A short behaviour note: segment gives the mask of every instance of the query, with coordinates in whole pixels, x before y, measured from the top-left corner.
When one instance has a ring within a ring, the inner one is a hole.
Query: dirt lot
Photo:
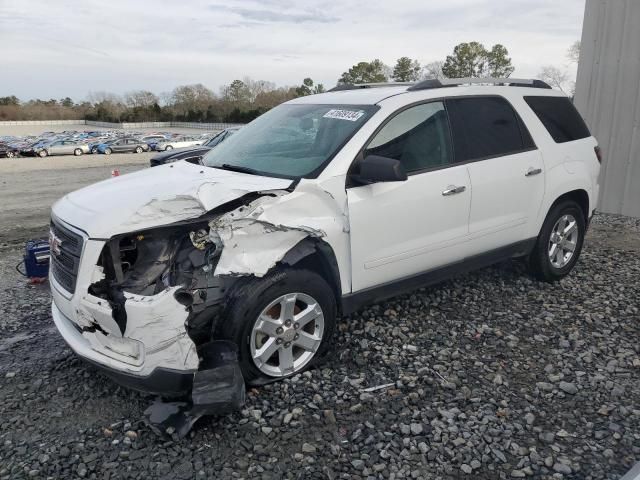
[[[555,286],[533,281],[520,261],[511,261],[369,307],[340,321],[334,354],[321,367],[288,380],[250,391],[245,410],[221,417],[202,418],[186,439],[156,437],[141,421],[141,413],[153,399],[122,388],[76,358],[54,330],[49,311],[48,285],[29,285],[15,272],[24,239],[46,233],[50,203],[65,192],[109,176],[114,165],[46,169],[42,162],[21,171],[4,171],[0,162],[0,416],[0,478],[178,478],[347,479],[518,478],[619,479],[640,457],[640,220],[600,215],[592,225],[581,261],[572,275]],[[108,161],[122,160],[122,172],[143,167],[144,157],[113,156]]]
[[[110,177],[112,170],[117,169],[123,174],[148,166],[153,152],[137,154],[116,154],[110,155],[56,156],[44,158],[0,158],[0,223],[3,227],[0,231],[0,245],[11,245],[23,242],[25,238],[30,238],[43,234],[43,227],[47,225],[51,204],[67,193],[87,185]],[[85,125],[36,125],[34,126],[0,126],[0,135],[36,135],[46,131],[62,131],[107,130],[109,129]],[[201,134],[207,131],[184,128],[169,128],[170,131],[178,133]],[[137,129],[136,131],[156,131],[159,129]]]
[[[0,245],[16,245],[24,242],[25,238],[30,238],[46,234],[51,205],[65,194],[95,182],[110,178],[112,170],[117,169],[123,174],[148,167],[150,158],[154,153],[143,153],[139,154],[128,154],[68,156],[49,157],[44,159],[36,158],[16,158],[12,159],[0,158],[0,231]]]

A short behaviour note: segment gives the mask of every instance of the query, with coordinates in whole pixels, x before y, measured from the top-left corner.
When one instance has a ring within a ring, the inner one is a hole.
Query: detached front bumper
[[[108,301],[90,294],[87,288],[99,279],[101,272],[96,263],[105,242],[85,238],[73,293],[59,283],[55,274],[50,276],[52,299],[52,316],[58,330],[72,350],[83,359],[97,366],[122,384],[138,390],[164,394],[187,393],[190,389],[194,373],[198,370],[199,362],[196,346],[187,333],[185,323],[189,314],[184,307],[174,299],[175,288],[168,289],[152,296],[145,296],[125,293],[126,326],[123,330],[114,319],[112,309]],[[80,231],[73,230],[79,235]]]
[[[77,325],[63,314],[57,307],[54,300],[52,304],[52,314],[54,322],[59,332],[69,347],[84,361],[92,365],[121,385],[139,391],[161,395],[169,395],[173,396],[186,394],[192,390],[194,370],[179,370],[163,367],[157,367],[148,372],[141,371],[136,372],[129,370],[123,365],[119,365],[112,359],[96,351]]]

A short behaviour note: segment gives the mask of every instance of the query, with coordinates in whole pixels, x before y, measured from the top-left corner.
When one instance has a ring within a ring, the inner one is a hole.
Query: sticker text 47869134
[[[336,109],[332,109],[323,115],[323,118],[339,119],[344,120],[352,121],[356,121],[364,115],[364,111],[356,111]]]

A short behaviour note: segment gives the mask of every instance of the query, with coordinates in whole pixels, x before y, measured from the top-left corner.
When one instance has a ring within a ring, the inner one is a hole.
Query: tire
[[[143,150],[142,147],[138,146],[137,148],[136,146],[135,153],[142,153]]]
[[[168,145],[165,147],[165,151],[168,151],[173,150],[173,146],[172,145]]]
[[[7,151],[6,155],[8,159],[9,158],[14,158],[16,156],[15,152],[11,151]]]
[[[336,301],[333,291],[324,279],[314,272],[306,270],[283,269],[263,277],[256,277],[241,283],[229,293],[230,300],[224,316],[225,320],[213,337],[227,339],[237,343],[239,351],[239,364],[245,380],[249,385],[258,385],[297,374],[307,369],[326,353],[332,342],[336,320]],[[271,337],[253,328],[265,317],[260,314],[276,317],[283,313],[281,304],[272,302],[286,295],[290,300],[295,293],[295,303],[292,307],[294,312],[293,321],[300,314],[299,322],[303,322],[304,318],[300,313],[308,310],[307,318],[317,317],[301,326],[296,322],[288,325],[277,320],[273,323],[267,322],[272,330],[279,324],[285,330],[278,336],[275,329]],[[267,362],[279,364],[275,366],[265,362],[260,368],[253,358],[252,349],[252,342],[256,353],[268,343],[270,348],[275,348],[273,355]],[[298,365],[277,373],[273,371],[280,368],[282,350],[285,355],[288,350]],[[304,334],[306,339],[313,343],[315,347],[305,350],[297,345],[303,340],[298,338]],[[317,308],[310,307],[309,298]],[[319,316],[317,307],[322,310]]]
[[[111,148],[107,148],[103,150],[105,155],[110,155],[112,152]]]
[[[574,201],[568,200],[555,205],[547,215],[529,260],[531,272],[539,280],[547,282],[554,282],[560,280],[569,274],[579,259],[583,244],[586,231],[586,221],[581,207]],[[570,226],[575,221],[575,228]]]
[[[42,150],[38,152],[38,156],[42,158],[46,157],[47,155],[48,157],[48,152],[46,150]]]
[[[95,147],[91,149],[91,154],[97,154],[98,152],[98,151],[97,147]]]
[[[75,156],[79,156],[83,154],[83,153],[82,149],[78,148],[74,150],[74,154]]]

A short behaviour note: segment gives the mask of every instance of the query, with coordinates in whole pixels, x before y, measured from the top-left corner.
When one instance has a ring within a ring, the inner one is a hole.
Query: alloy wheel
[[[571,260],[578,245],[579,235],[578,223],[574,216],[570,214],[565,214],[558,219],[551,232],[548,245],[548,255],[552,266],[557,269],[565,267]]]
[[[274,377],[281,377],[295,373],[303,369],[315,355],[321,345],[325,326],[324,315],[319,303],[312,296],[302,293],[290,293],[278,297],[263,309],[255,322],[251,332],[250,341],[250,350],[253,362],[262,373]]]

